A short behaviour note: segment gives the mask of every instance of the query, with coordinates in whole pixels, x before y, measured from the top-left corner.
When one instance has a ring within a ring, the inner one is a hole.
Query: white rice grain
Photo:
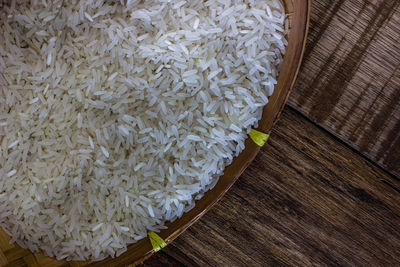
[[[10,171],[7,173],[7,176],[10,177],[16,174],[17,171],[14,169]]]
[[[99,0],[53,1],[34,1],[3,1],[0,11],[0,75],[0,140],[2,156],[0,160],[0,224],[16,243],[35,251],[39,250],[58,259],[86,261],[118,256],[126,250],[128,245],[147,236],[147,231],[163,230],[167,221],[176,219],[195,206],[197,200],[216,184],[224,169],[244,147],[248,132],[260,119],[263,107],[273,92],[287,43],[285,35],[289,28],[281,0],[258,1],[238,0],[193,0],[117,1]]]
[[[17,140],[13,142],[8,146],[8,149],[12,148],[18,144],[19,142],[19,140]]]
[[[109,158],[109,152],[106,150],[107,149],[102,146],[100,146],[100,148],[102,152],[106,158]]]
[[[101,229],[100,228],[103,224],[104,223],[100,223],[98,224],[91,229],[92,231],[93,232],[99,230],[97,229]]]

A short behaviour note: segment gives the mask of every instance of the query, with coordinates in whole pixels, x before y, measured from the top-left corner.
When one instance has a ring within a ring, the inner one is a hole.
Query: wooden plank
[[[23,258],[25,262],[28,265],[26,266],[33,267],[39,267],[41,266],[37,261],[34,255],[33,254],[29,254]]]
[[[10,263],[4,266],[5,267],[29,267],[26,263],[23,258],[19,258]]]
[[[293,110],[286,109],[272,134],[268,143],[262,150],[254,161],[222,200],[198,222],[176,240],[142,266],[156,266],[173,258],[181,264],[192,266],[237,266],[304,265],[385,266],[400,265],[400,183],[393,177],[374,165]]]
[[[4,266],[4,265],[8,264],[8,261],[2,250],[0,250],[0,266]]]
[[[30,251],[22,248],[17,245],[11,249],[4,251],[4,254],[7,259],[9,263],[15,260],[20,259],[30,254]]]
[[[149,266],[155,267],[158,266],[164,266],[162,267],[168,266],[181,267],[186,266],[181,263],[181,262],[177,260],[173,257],[169,255],[163,251],[159,251],[159,252],[155,254],[146,261],[146,265]],[[133,267],[136,265],[130,265],[127,267]],[[196,265],[192,263],[190,266],[194,266]]]
[[[289,101],[290,105],[304,114],[311,119],[396,175],[400,176],[400,23],[400,0],[335,0],[331,1],[319,0],[313,0],[312,5],[310,31],[302,68],[299,74],[297,82]]]
[[[9,243],[11,238],[7,235],[1,227],[0,228],[0,250],[4,251],[10,249],[14,247],[14,245],[12,245]]]

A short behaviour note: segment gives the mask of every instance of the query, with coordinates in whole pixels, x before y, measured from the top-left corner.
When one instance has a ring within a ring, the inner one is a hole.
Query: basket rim
[[[253,160],[260,150],[260,147],[255,144],[250,138],[246,138],[245,148],[232,162],[226,169],[213,189],[207,191],[201,199],[197,201],[195,207],[191,210],[183,214],[183,216],[173,222],[166,222],[167,229],[161,230],[158,234],[169,244],[206,213],[217,203],[236,181],[246,168]],[[258,130],[266,133],[270,133],[273,127],[277,123],[294,85],[301,66],[304,55],[309,28],[311,4],[311,0],[301,0],[305,8],[300,16],[302,19],[299,24],[302,30],[298,33],[300,37],[296,43],[290,43],[290,39],[288,46],[294,45],[295,52],[293,56],[294,65],[284,65],[288,62],[285,54],[284,58],[282,68],[278,78],[278,83],[270,100],[275,98],[279,100],[275,109],[271,114],[271,102],[264,107],[262,117],[259,122]],[[128,250],[141,250],[140,256],[134,257],[130,254],[126,252],[118,257],[118,264],[141,264],[155,252],[150,244],[149,238],[147,237],[138,242],[128,246]],[[89,266],[115,266],[112,258],[108,258],[98,262],[91,262]],[[289,71],[287,80],[283,85],[281,84],[282,72],[285,67]],[[226,170],[231,168],[237,160],[243,160],[239,166],[236,166],[235,173],[232,175]],[[201,201],[205,208],[196,209]],[[206,197],[215,194],[212,198],[206,199]],[[289,18],[292,14],[288,13]],[[291,0],[292,2],[299,0]],[[205,206],[203,202],[207,202]]]

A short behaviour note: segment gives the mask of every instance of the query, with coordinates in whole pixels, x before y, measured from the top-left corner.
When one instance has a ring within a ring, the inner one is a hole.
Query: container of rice
[[[18,0],[0,1],[0,225],[15,243],[33,253],[42,252],[56,260],[91,261],[101,265],[117,261],[122,264],[140,261],[154,252],[148,237],[148,232],[155,233],[169,243],[210,208],[225,193],[254,157],[260,147],[247,137],[252,128],[268,134],[277,119],[295,79],[301,59],[306,34],[309,5],[308,1],[198,0],[68,0]]]

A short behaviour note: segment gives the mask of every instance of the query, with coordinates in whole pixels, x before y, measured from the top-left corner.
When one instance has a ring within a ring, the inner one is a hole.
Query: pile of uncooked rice
[[[185,0],[70,0],[24,0],[0,1],[0,200],[0,221],[3,228],[17,244],[35,251],[41,249],[48,255],[71,260],[102,259],[108,256],[117,256],[126,251],[127,245],[145,237],[149,230],[157,231],[164,228],[164,222],[174,220],[193,207],[198,199],[217,182],[225,167],[243,149],[248,130],[260,119],[262,109],[273,91],[286,43],[287,22],[281,0]]]

